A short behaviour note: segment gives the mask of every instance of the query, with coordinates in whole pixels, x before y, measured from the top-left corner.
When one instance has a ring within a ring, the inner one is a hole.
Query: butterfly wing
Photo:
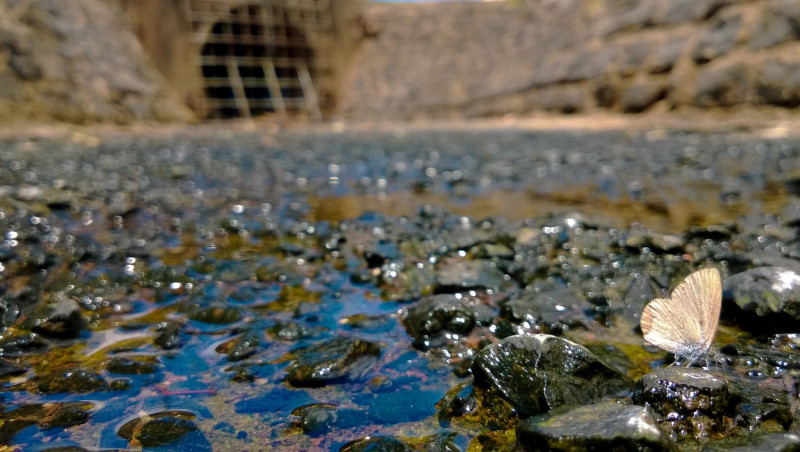
[[[679,304],[670,299],[659,299],[653,300],[645,306],[641,316],[640,323],[644,338],[649,343],[671,352],[676,353],[684,347],[686,343],[691,342],[691,338],[685,337],[685,333],[682,329],[687,320],[688,315]]]
[[[692,273],[680,284],[676,287],[671,296],[672,301],[691,313],[691,322],[685,326],[692,330],[691,337],[697,340],[697,344],[701,342],[706,350],[711,345],[718,325],[721,307],[721,279],[718,270],[714,268],[705,268]]]
[[[718,271],[713,268],[706,268],[693,273],[677,286],[669,299],[655,299],[645,306],[640,322],[645,340],[650,343],[668,351],[679,354],[685,351],[700,348],[706,350],[710,347],[718,324],[721,305],[721,283]]]

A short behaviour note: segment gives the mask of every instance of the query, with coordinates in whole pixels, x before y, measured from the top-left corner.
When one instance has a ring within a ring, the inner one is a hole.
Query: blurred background
[[[686,112],[791,115],[800,102],[800,2],[791,0],[542,0],[471,1],[256,0],[3,0],[0,4],[0,100],[0,119],[7,121],[31,120],[76,123],[190,122],[198,120],[273,116],[315,120],[417,120],[528,116],[542,114],[636,114],[659,115]]]

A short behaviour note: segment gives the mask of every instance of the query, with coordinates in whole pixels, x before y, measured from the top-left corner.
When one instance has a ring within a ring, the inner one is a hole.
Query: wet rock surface
[[[741,322],[744,328],[757,331],[790,332],[795,330],[794,326],[800,321],[800,273],[792,269],[772,266],[755,268],[732,276],[725,281],[724,289],[725,299],[733,305],[732,310],[736,309],[740,318],[745,321]]]
[[[559,415],[555,415],[545,420],[530,418],[519,424],[517,431],[517,443],[525,450],[561,450],[565,451],[582,449],[657,450],[672,450],[674,446],[667,435],[659,427],[655,419],[644,407],[635,405],[624,405],[614,401],[583,406]]]
[[[389,132],[245,132],[204,134],[199,130],[167,137],[132,135],[75,136],[62,139],[0,139],[0,402],[4,411],[0,442],[24,449],[47,443],[95,449],[162,447],[192,450],[391,448],[447,450],[533,448],[530,437],[545,438],[553,448],[646,444],[690,450],[790,444],[797,433],[795,381],[800,375],[793,289],[800,256],[796,183],[800,157],[800,140],[736,134],[539,132],[515,130],[393,130]],[[705,266],[720,269],[725,290],[721,322],[709,358],[710,369],[669,367],[673,356],[645,344],[638,328],[642,307],[653,298],[666,296],[685,275]],[[579,429],[586,410],[603,409],[639,425],[657,424],[661,437],[642,430]]]
[[[292,363],[286,369],[288,382],[295,386],[320,386],[349,378],[357,378],[374,359],[380,354],[381,346],[375,343],[358,339],[339,337],[291,352]]]
[[[513,336],[483,348],[477,355],[472,367],[476,387],[483,390],[480,396],[485,406],[496,406],[507,401],[522,418],[546,412],[556,408],[584,405],[603,397],[623,393],[629,389],[632,383],[627,376],[607,366],[581,345],[550,335],[539,334],[526,336]]]

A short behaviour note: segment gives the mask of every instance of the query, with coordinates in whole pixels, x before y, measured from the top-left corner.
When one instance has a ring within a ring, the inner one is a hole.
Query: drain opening
[[[214,24],[201,50],[201,70],[211,117],[222,118],[249,117],[276,112],[281,113],[307,111],[312,118],[321,117],[313,83],[313,69],[314,53],[301,31],[289,25],[288,13],[277,8],[265,8],[256,4],[232,9]]]

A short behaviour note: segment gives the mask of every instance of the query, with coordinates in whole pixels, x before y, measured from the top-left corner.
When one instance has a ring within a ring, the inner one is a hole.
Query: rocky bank
[[[800,3],[788,0],[684,0],[665,2],[655,0],[534,0],[484,3],[408,4],[365,4],[365,21],[371,25],[374,37],[365,41],[359,63],[354,68],[344,111],[348,117],[407,119],[423,117],[487,116],[542,111],[555,113],[672,111],[678,109],[737,109],[753,107],[795,108],[800,103]]]
[[[187,121],[192,115],[150,63],[137,38],[129,26],[119,2],[112,0],[78,0],[67,2],[44,0],[24,1],[9,0],[0,3],[0,120],[7,122],[13,120],[61,121],[71,123],[94,123],[99,122],[128,123],[136,121]]]

